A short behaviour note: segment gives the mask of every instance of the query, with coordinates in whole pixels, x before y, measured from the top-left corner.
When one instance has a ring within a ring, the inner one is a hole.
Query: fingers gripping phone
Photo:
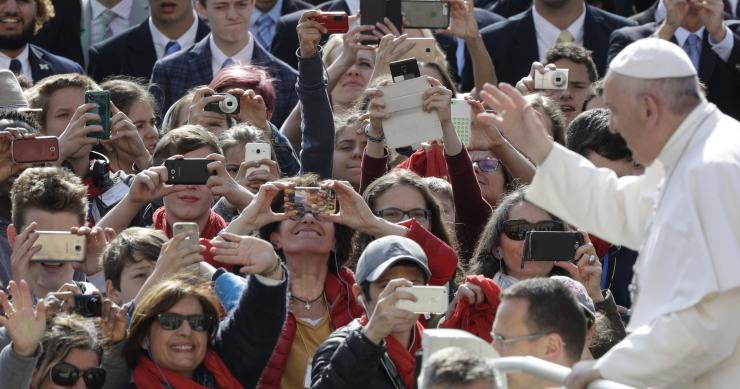
[[[402,5],[401,0],[360,0],[360,5],[361,25],[370,25],[374,26],[378,23],[384,24],[384,19],[386,16],[398,30],[400,32],[402,32],[403,21],[402,14]],[[362,34],[372,35],[372,31],[366,31]],[[367,43],[377,43],[377,39],[373,42],[368,41]]]
[[[525,260],[542,261],[573,261],[577,248],[584,244],[584,239],[582,233],[575,231],[530,231],[525,235],[524,246],[524,251],[522,259],[522,267]]]
[[[28,163],[53,162],[59,160],[59,147],[58,138],[54,136],[43,136],[29,139],[15,139],[12,143],[11,150],[12,158],[15,163]]]
[[[164,165],[167,169],[167,184],[194,185],[205,185],[212,173],[208,170],[207,165],[214,161],[203,158],[194,158],[192,159],[169,159],[165,161]]]
[[[450,20],[449,3],[437,0],[402,0],[402,9],[403,13],[406,17],[408,28],[418,28],[445,29],[449,26]]]
[[[183,240],[178,247],[179,248],[195,245],[199,245],[199,237],[200,237],[198,224],[193,222],[177,222],[173,224],[173,236],[183,234],[187,235],[187,239]]]
[[[293,188],[288,188],[284,190],[284,210],[287,212],[294,211],[300,214],[311,213],[315,215],[320,214],[333,214],[337,212],[337,205],[336,194],[334,190],[317,187],[297,187]]]
[[[414,301],[403,299],[397,300],[395,306],[400,309],[420,314],[427,313],[441,314],[446,312],[448,304],[448,291],[446,287],[440,286],[415,286],[411,287],[401,287],[396,289],[396,291],[403,291],[414,295],[418,301]]]
[[[245,146],[245,162],[250,162],[259,161],[265,159],[271,159],[271,148],[270,144],[264,143],[247,143]],[[264,165],[260,165],[259,167],[255,167],[247,169],[246,175],[248,176],[252,171],[258,170],[262,170],[269,171],[268,167]]]
[[[32,262],[52,262],[56,263],[73,262],[83,262],[85,258],[86,239],[86,235],[77,235],[67,231],[36,231],[39,235],[34,246],[41,246],[40,251],[33,255],[31,259]]]
[[[97,113],[100,117],[100,122],[96,121],[90,121],[86,122],[86,125],[101,125],[104,131],[100,132],[90,133],[89,136],[100,139],[110,139],[111,134],[110,129],[110,120],[111,116],[110,107],[110,97],[111,95],[109,91],[100,90],[100,91],[95,90],[85,91],[85,104],[93,103],[96,104],[96,108],[90,110],[89,113]]]

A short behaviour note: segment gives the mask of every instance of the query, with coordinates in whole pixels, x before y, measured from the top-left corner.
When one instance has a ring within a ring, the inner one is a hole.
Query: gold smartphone
[[[186,239],[181,242],[179,247],[186,247],[192,245],[199,245],[199,228],[197,223],[191,222],[176,222],[173,226],[173,237],[180,234],[187,234],[189,239]]]
[[[83,262],[85,258],[86,236],[73,234],[67,231],[36,231],[39,235],[37,240],[33,246],[41,246],[41,250],[31,258],[31,262]]]

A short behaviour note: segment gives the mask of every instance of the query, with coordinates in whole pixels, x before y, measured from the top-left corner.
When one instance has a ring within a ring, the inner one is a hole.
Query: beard
[[[17,35],[6,36],[0,35],[0,50],[17,50],[22,48],[30,41],[33,36],[35,32],[35,18],[27,23],[24,27],[22,32]]]

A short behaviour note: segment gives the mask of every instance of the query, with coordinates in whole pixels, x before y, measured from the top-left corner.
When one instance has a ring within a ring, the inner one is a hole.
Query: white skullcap
[[[645,38],[632,43],[624,48],[609,64],[609,70],[624,76],[642,79],[655,79],[686,77],[698,75],[687,53],[677,45],[666,40],[655,38]]]

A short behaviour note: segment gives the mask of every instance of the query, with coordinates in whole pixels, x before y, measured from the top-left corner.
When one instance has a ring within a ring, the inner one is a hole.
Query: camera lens
[[[222,112],[227,113],[232,113],[236,110],[237,106],[237,102],[236,98],[232,95],[226,95],[224,99],[219,104],[220,107]]]
[[[82,250],[82,247],[79,245],[75,245],[74,249],[76,250],[74,251],[78,251],[78,252]]]
[[[553,86],[560,87],[564,86],[566,83],[567,78],[563,72],[558,71],[553,74],[552,78],[552,82]]]

